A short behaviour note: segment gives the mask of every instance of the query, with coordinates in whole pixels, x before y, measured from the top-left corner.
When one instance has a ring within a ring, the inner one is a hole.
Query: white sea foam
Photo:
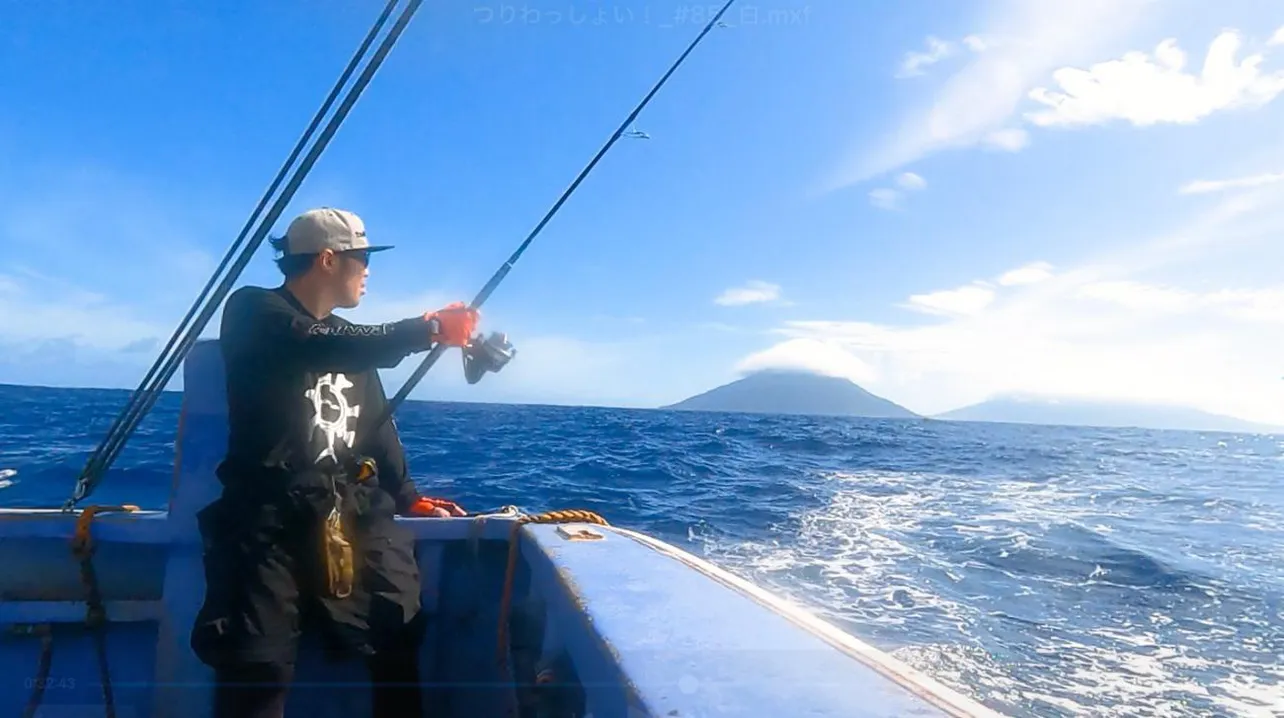
[[[829,502],[796,518],[792,534],[745,541],[705,539],[705,552],[732,570],[776,589],[954,687],[1015,715],[1194,717],[1228,711],[1236,715],[1284,715],[1284,682],[1263,675],[1263,664],[1274,660],[1267,647],[1284,645],[1284,631],[1268,617],[1253,617],[1251,600],[1127,545],[1131,521],[1148,499],[1090,492],[1076,487],[1015,482],[959,489],[958,477],[872,471],[828,475]]]

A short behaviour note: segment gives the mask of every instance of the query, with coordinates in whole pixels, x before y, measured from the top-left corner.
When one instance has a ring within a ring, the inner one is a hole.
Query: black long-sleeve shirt
[[[225,366],[229,420],[228,454],[218,473],[224,484],[257,480],[254,474],[298,475],[350,465],[356,456],[372,457],[378,465],[378,484],[394,497],[399,512],[404,512],[417,497],[394,421],[373,427],[388,403],[377,369],[394,367],[409,354],[430,349],[433,343],[428,323],[419,317],[381,325],[357,325],[333,315],[317,320],[284,288],[242,287],[229,297],[222,318],[220,344]]]

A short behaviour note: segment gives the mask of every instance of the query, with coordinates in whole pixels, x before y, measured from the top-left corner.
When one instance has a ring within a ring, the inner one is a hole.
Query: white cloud
[[[778,302],[781,296],[781,289],[778,285],[759,280],[751,280],[741,287],[734,287],[726,290],[714,300],[716,304],[724,306],[737,306],[758,303]]]
[[[476,386],[467,384],[461,370],[458,350],[452,348],[410,393],[414,399],[515,403],[578,404],[588,403],[619,406],[653,406],[664,399],[662,381],[620,381],[643,363],[655,359],[650,355],[660,343],[653,337],[640,337],[624,341],[595,341],[560,335],[530,334],[517,327],[514,341],[518,355],[500,372],[486,375]],[[412,356],[393,369],[380,372],[389,396],[401,388],[423,358],[421,354]]]
[[[16,275],[0,276],[0,382],[57,386],[136,387],[186,311],[186,306],[172,307],[168,321],[157,322],[140,315],[135,308],[108,299],[97,293],[84,290],[57,278],[18,268]],[[181,368],[167,386],[172,389],[181,383]]]
[[[878,188],[869,192],[868,196],[872,205],[878,208],[891,211],[900,209],[907,193],[921,191],[927,187],[927,181],[921,176],[912,172],[904,172],[897,176],[895,181],[899,189],[885,188]]]
[[[44,341],[68,340],[83,348],[108,351],[119,350],[139,340],[172,334],[173,330],[139,318],[130,308],[107,300],[98,294],[82,290],[64,282],[42,275],[40,281],[32,282],[9,276],[0,278],[0,341],[34,345]]]
[[[1268,42],[1268,46],[1273,46],[1284,45],[1284,26],[1281,26],[1273,35]]]
[[[926,180],[919,175],[912,172],[905,172],[898,176],[897,183],[900,188],[907,191],[918,191],[926,188],[927,185]]]
[[[893,189],[883,188],[879,188],[869,192],[868,196],[872,205],[878,208],[888,210],[894,210],[899,209],[902,193]]]
[[[1114,280],[1088,283],[1078,288],[1077,296],[1110,304],[1138,313],[1199,315],[1220,319],[1265,324],[1284,324],[1284,287],[1257,289],[1224,289],[1208,292],[1198,292],[1167,286],[1149,284],[1128,280]]]
[[[0,172],[0,243],[6,247],[6,290],[0,294],[0,343],[19,347],[28,359],[10,362],[6,370],[19,372],[18,377],[42,377],[41,381],[66,380],[93,385],[133,373],[136,362],[151,362],[163,343],[144,353],[131,352],[123,358],[117,356],[124,347],[139,346],[142,339],[168,340],[216,265],[213,256],[200,245],[204,232],[225,231],[225,207],[216,192],[200,192],[203,202],[178,201],[171,188],[98,167],[35,166],[21,176]],[[42,368],[32,348],[46,345],[51,353]],[[217,313],[205,327],[202,337],[217,332]],[[101,360],[105,368],[100,376],[84,369]],[[136,384],[143,374],[141,367],[131,382]],[[68,366],[60,375],[59,362]]]
[[[455,383],[461,398],[466,397],[476,400],[523,401],[558,403],[582,403],[585,396],[591,396],[597,402],[627,405],[637,403],[648,389],[619,382],[618,378],[630,356],[630,347],[625,343],[595,342],[569,336],[525,336],[515,341],[519,353],[502,372],[489,376],[476,386],[468,386],[457,369]]]
[[[1176,312],[1188,310],[1194,301],[1194,295],[1183,290],[1126,280],[1114,280],[1088,283],[1080,286],[1076,293],[1076,297],[1102,301],[1123,308],[1141,312]]]
[[[545,329],[527,326],[498,310],[489,312],[483,307],[479,332],[506,331],[518,354],[500,373],[488,375],[476,385],[467,385],[461,372],[458,350],[450,350],[411,394],[416,399],[577,405],[585,403],[614,406],[654,406],[673,399],[666,392],[683,383],[652,367],[661,366],[672,346],[691,337],[641,333],[646,322],[643,318],[599,315],[591,319],[607,325],[634,327],[617,333],[624,338],[614,339],[597,335],[587,338],[550,333]],[[461,299],[442,290],[430,289],[417,294],[401,295],[382,293],[368,295],[358,308],[341,312],[347,319],[364,323],[375,323],[415,316]],[[386,389],[390,395],[404,384],[425,355],[412,355],[394,369],[382,372]],[[776,286],[760,282],[749,282],[747,288]],[[707,325],[699,328],[702,336],[714,328]],[[739,331],[727,325],[718,326],[724,331]],[[649,380],[637,381],[639,374],[647,375]]]
[[[899,78],[905,78],[921,76],[924,68],[929,67],[952,55],[955,51],[952,43],[943,41],[933,36],[926,37],[927,52],[910,52],[906,54],[896,75]]]
[[[913,295],[908,300],[907,308],[930,314],[949,316],[966,316],[980,313],[994,300],[995,294],[994,290],[982,284],[974,284],[953,289]]]
[[[1001,286],[1018,286],[1038,283],[1051,277],[1052,266],[1045,262],[1034,262],[1004,273],[999,277],[998,282]]]
[[[1204,296],[1203,300],[1205,304],[1216,308],[1229,317],[1243,322],[1284,324],[1284,287],[1266,290],[1223,290]]]
[[[1010,152],[1018,152],[1028,146],[1030,141],[1029,133],[1025,129],[1015,128],[997,130],[986,135],[983,141],[986,146]]]
[[[1072,2],[1031,2],[1027,0],[999,0],[979,37],[985,38],[986,51],[975,55],[942,85],[926,105],[914,109],[901,119],[891,138],[876,138],[872,143],[863,136],[854,154],[846,158],[824,182],[823,190],[835,190],[890,171],[938,151],[977,144],[1010,126],[1028,92],[1057,68],[1092,57],[1098,50],[1127,35],[1154,3],[1150,0],[1076,0]]]
[[[794,321],[776,329],[786,343],[803,339],[827,342],[870,367],[868,389],[923,413],[936,413],[1005,393],[1174,403],[1284,426],[1284,283],[1262,273],[1260,282],[1236,281],[1210,286],[1151,280],[1160,269],[1187,264],[1198,269],[1239,242],[1262,241],[1277,234],[1284,191],[1278,186],[1260,190],[1253,202],[1232,196],[1198,216],[1178,219],[1175,233],[1123,244],[1109,254],[1083,258],[1077,265],[1052,271],[1045,263],[1028,264],[1002,274],[996,286],[981,282],[910,297],[908,307],[940,317],[932,322],[881,323],[837,320]]]
[[[1141,52],[1129,52],[1119,59],[1098,63],[1084,69],[1068,67],[1057,70],[1053,76],[1059,92],[1040,87],[1031,91],[1029,97],[1048,108],[1026,114],[1026,118],[1035,125],[1046,127],[1065,127],[1101,124],[1116,120],[1127,121],[1138,127],[1164,123],[1194,123],[1218,111],[1264,105],[1284,91],[1284,72],[1267,73],[1262,70],[1263,54],[1254,54],[1235,62],[1242,42],[1237,32],[1227,31],[1217,36],[1211,44],[1199,75],[1185,72],[1186,56],[1173,39],[1163,40],[1151,56]]]
[[[1226,180],[1204,181],[1192,181],[1182,186],[1178,191],[1182,194],[1197,194],[1217,192],[1236,189],[1244,189],[1264,186],[1284,181],[1284,172],[1279,173],[1268,173]]]
[[[803,370],[836,377],[845,378],[858,383],[869,383],[875,380],[875,374],[870,366],[846,350],[838,343],[815,338],[798,338],[786,341],[746,357],[736,365],[735,370],[740,373],[748,373],[768,369],[792,369]]]
[[[934,36],[929,36],[924,40],[927,47],[927,52],[907,52],[895,76],[902,79],[923,76],[925,69],[955,55],[958,49],[959,44],[971,51],[977,53],[983,52],[990,48],[990,43],[985,39],[977,35],[967,35],[958,43],[942,40]]]

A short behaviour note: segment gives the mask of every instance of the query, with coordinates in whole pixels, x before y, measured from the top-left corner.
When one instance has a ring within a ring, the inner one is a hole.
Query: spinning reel
[[[484,338],[478,333],[463,350],[463,365],[465,377],[469,384],[476,384],[488,372],[498,372],[516,355],[516,350],[508,340],[506,334],[493,331],[489,336]]]

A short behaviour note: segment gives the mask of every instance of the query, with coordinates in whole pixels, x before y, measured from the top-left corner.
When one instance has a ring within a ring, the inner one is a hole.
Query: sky
[[[469,387],[453,351],[418,386],[414,398],[630,406],[661,406],[762,368],[803,367],[845,378],[927,415],[1010,393],[1172,403],[1284,425],[1284,6],[1271,2],[1179,0],[767,1],[739,1],[636,120],[649,139],[621,139],[557,214],[484,308],[482,329],[508,332],[519,354],[504,371]],[[384,3],[375,0],[197,4],[155,0],[96,3],[6,1],[0,36],[0,383],[135,387],[235,237]],[[472,297],[700,29],[713,6],[663,0],[425,3],[275,227],[309,206],[341,206],[363,216],[373,242],[398,246],[373,258],[366,301],[345,316],[364,323],[396,320]],[[280,279],[264,244],[237,283],[275,286]],[[414,356],[384,377],[392,392],[419,362]]]

